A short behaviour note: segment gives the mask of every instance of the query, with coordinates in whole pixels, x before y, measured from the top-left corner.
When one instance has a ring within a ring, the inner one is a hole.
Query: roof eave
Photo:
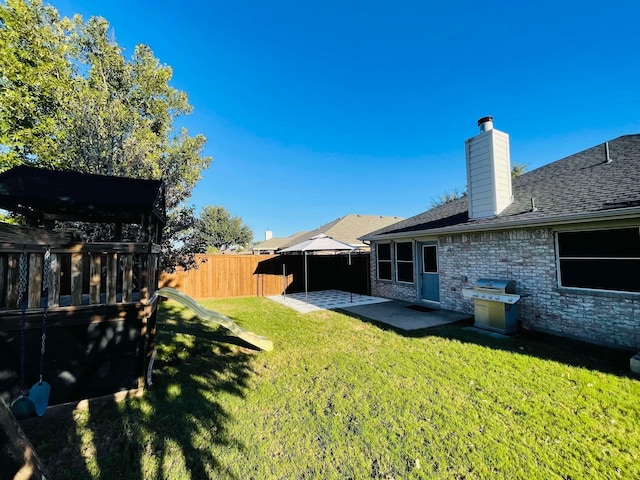
[[[369,235],[358,238],[361,240],[373,241],[412,237],[444,235],[442,234],[469,233],[500,230],[507,230],[515,228],[523,228],[544,227],[562,224],[575,224],[596,221],[601,221],[624,220],[636,217],[640,217],[640,207],[630,207],[628,208],[606,211],[588,212],[581,214],[561,215],[539,219],[530,219],[508,222],[501,224],[470,224],[430,229],[400,232],[393,232],[374,235]]]

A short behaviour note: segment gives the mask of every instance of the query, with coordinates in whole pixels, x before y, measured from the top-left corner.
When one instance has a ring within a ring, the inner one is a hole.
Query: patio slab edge
[[[338,308],[337,311],[377,323],[383,324],[402,331],[414,331],[463,321],[471,319],[473,315],[445,310],[435,310],[428,312],[422,312],[406,308],[414,304],[395,300],[391,300],[385,303],[381,303]]]

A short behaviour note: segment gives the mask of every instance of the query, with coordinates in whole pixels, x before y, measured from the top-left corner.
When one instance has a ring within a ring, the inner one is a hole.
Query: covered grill
[[[475,326],[502,333],[515,333],[518,329],[518,318],[519,312],[518,303],[520,296],[515,291],[516,282],[512,280],[482,278],[478,279],[473,289],[462,289],[463,296],[474,300],[474,306]]]

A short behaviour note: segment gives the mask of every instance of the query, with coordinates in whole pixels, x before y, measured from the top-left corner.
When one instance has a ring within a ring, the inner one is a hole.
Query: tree
[[[453,189],[449,191],[442,192],[431,200],[430,208],[434,208],[454,201],[467,195],[466,187],[464,190],[457,189]]]
[[[163,247],[163,268],[170,271],[176,266],[187,268],[194,265],[193,254],[201,251],[194,211],[187,203],[202,170],[208,167],[211,158],[202,155],[206,140],[203,135],[190,136],[187,130],[174,127],[175,118],[192,112],[186,94],[169,86],[173,70],[157,60],[148,46],[137,45],[130,60],[110,35],[108,21],[95,16],[85,22],[80,16],[61,20],[55,8],[42,6],[41,0],[7,0],[5,5],[0,4],[0,56],[10,59],[0,72],[0,171],[15,165],[26,163],[52,168],[62,168],[91,173],[142,178],[163,179],[166,185],[167,225]]]
[[[22,0],[7,0],[5,5],[0,4],[0,97],[0,146],[2,144],[0,172],[13,166],[50,157],[56,142],[63,134],[58,119],[60,109],[69,89],[72,68],[66,60],[68,49],[67,37],[70,25],[69,21],[61,21],[55,8],[43,6],[40,0],[34,0],[28,3]]]
[[[223,206],[205,206],[200,214],[199,223],[199,231],[201,242],[209,248],[214,248],[219,251],[223,251],[233,246],[240,246],[244,247],[250,244],[253,239],[253,234],[252,230],[249,226],[244,224],[241,218],[237,216],[232,216]]]
[[[516,163],[512,165],[511,176],[513,178],[515,178],[521,175],[525,172],[527,164],[518,164]]]

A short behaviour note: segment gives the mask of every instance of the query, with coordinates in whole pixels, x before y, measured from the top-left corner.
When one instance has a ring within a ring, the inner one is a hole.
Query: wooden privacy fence
[[[230,255],[214,254],[212,255],[197,255],[196,260],[199,268],[185,271],[178,271],[172,274],[162,273],[160,280],[160,285],[175,288],[187,295],[194,298],[252,296],[275,295],[283,292],[283,277],[267,276],[254,274],[260,262],[276,256],[274,255]]]
[[[214,254],[196,256],[199,268],[186,271],[178,271],[172,274],[162,273],[159,285],[172,287],[193,298],[219,298],[243,296],[266,296],[300,292],[304,291],[304,255],[239,255]],[[366,254],[351,254],[351,266],[348,255],[308,255],[308,264],[309,290],[337,289],[370,295],[369,262],[370,255]]]

